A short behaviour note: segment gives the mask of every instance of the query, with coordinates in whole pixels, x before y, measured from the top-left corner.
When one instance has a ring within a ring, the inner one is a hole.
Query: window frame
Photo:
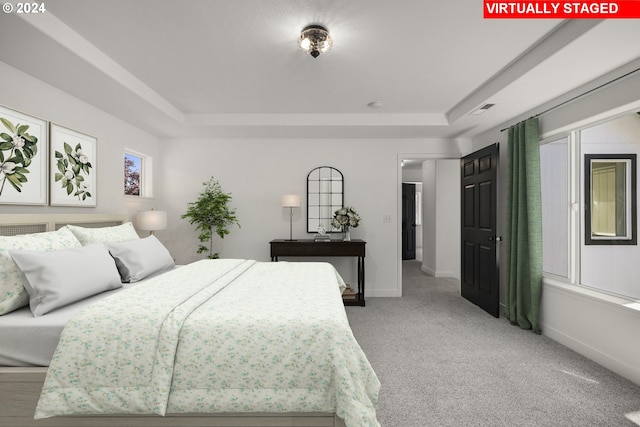
[[[128,198],[133,198],[137,199],[146,198],[153,198],[153,174],[152,170],[153,162],[152,156],[145,154],[133,149],[125,148],[123,155],[123,169],[124,167],[124,161],[126,160],[126,156],[129,155],[140,159],[140,194],[138,195],[126,194],[124,186],[123,187],[123,195]],[[124,168],[123,170],[123,178],[124,176]]]

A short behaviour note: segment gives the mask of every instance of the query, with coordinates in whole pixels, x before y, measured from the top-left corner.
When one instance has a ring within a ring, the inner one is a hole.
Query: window
[[[567,137],[557,137],[541,143],[540,154],[543,227],[543,270],[547,278],[553,278],[597,290],[601,292],[634,300],[640,299],[640,286],[637,278],[640,274],[640,246],[636,244],[637,214],[634,208],[638,189],[635,171],[635,160],[640,152],[640,114],[630,113],[592,126],[572,130]]]
[[[542,144],[540,150],[541,181],[542,203],[543,238],[543,272],[567,278],[569,274],[569,198],[568,186],[569,182],[568,137]]]
[[[127,149],[124,154],[124,194],[128,196],[141,197],[152,197],[151,173],[152,163],[151,157],[147,155]]]
[[[640,115],[632,113],[578,131],[579,145],[577,164],[582,166],[579,194],[583,196],[581,201],[580,220],[584,227],[576,228],[581,231],[579,264],[580,284],[606,292],[630,298],[640,299],[640,286],[637,279],[640,274],[640,248],[636,243],[637,218],[635,212],[635,204],[637,189],[635,171],[635,158],[640,151]],[[605,196],[609,189],[615,189],[614,196]],[[593,206],[594,201],[600,205],[596,211]]]

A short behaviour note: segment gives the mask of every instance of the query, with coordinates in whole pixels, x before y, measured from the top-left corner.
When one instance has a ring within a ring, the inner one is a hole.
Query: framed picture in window
[[[96,170],[97,158],[97,138],[51,123],[50,129],[50,205],[55,206],[95,207],[97,203],[97,174]]]
[[[47,159],[48,137],[46,121],[0,105],[0,204],[41,205],[47,205]]]
[[[637,245],[636,166],[636,154],[610,154],[585,154],[585,245]]]

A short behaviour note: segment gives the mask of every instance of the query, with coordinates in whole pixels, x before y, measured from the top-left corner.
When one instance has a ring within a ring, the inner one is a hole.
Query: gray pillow
[[[14,250],[10,251],[11,256],[26,278],[25,288],[29,296],[30,309],[35,317],[40,316],[58,308],[102,292],[122,287],[119,274],[114,262],[103,243],[99,243],[77,248],[60,250],[49,252],[26,251]]]
[[[139,281],[150,275],[170,268],[174,266],[174,261],[169,252],[155,236],[151,235],[141,239],[119,242],[106,243],[110,253],[115,260],[116,265],[121,277],[122,281],[126,283]]]

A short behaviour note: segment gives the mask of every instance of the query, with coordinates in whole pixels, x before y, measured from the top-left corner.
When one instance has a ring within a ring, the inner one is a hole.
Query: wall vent
[[[482,114],[494,106],[496,105],[491,103],[486,103],[471,112],[470,115],[478,115]]]

